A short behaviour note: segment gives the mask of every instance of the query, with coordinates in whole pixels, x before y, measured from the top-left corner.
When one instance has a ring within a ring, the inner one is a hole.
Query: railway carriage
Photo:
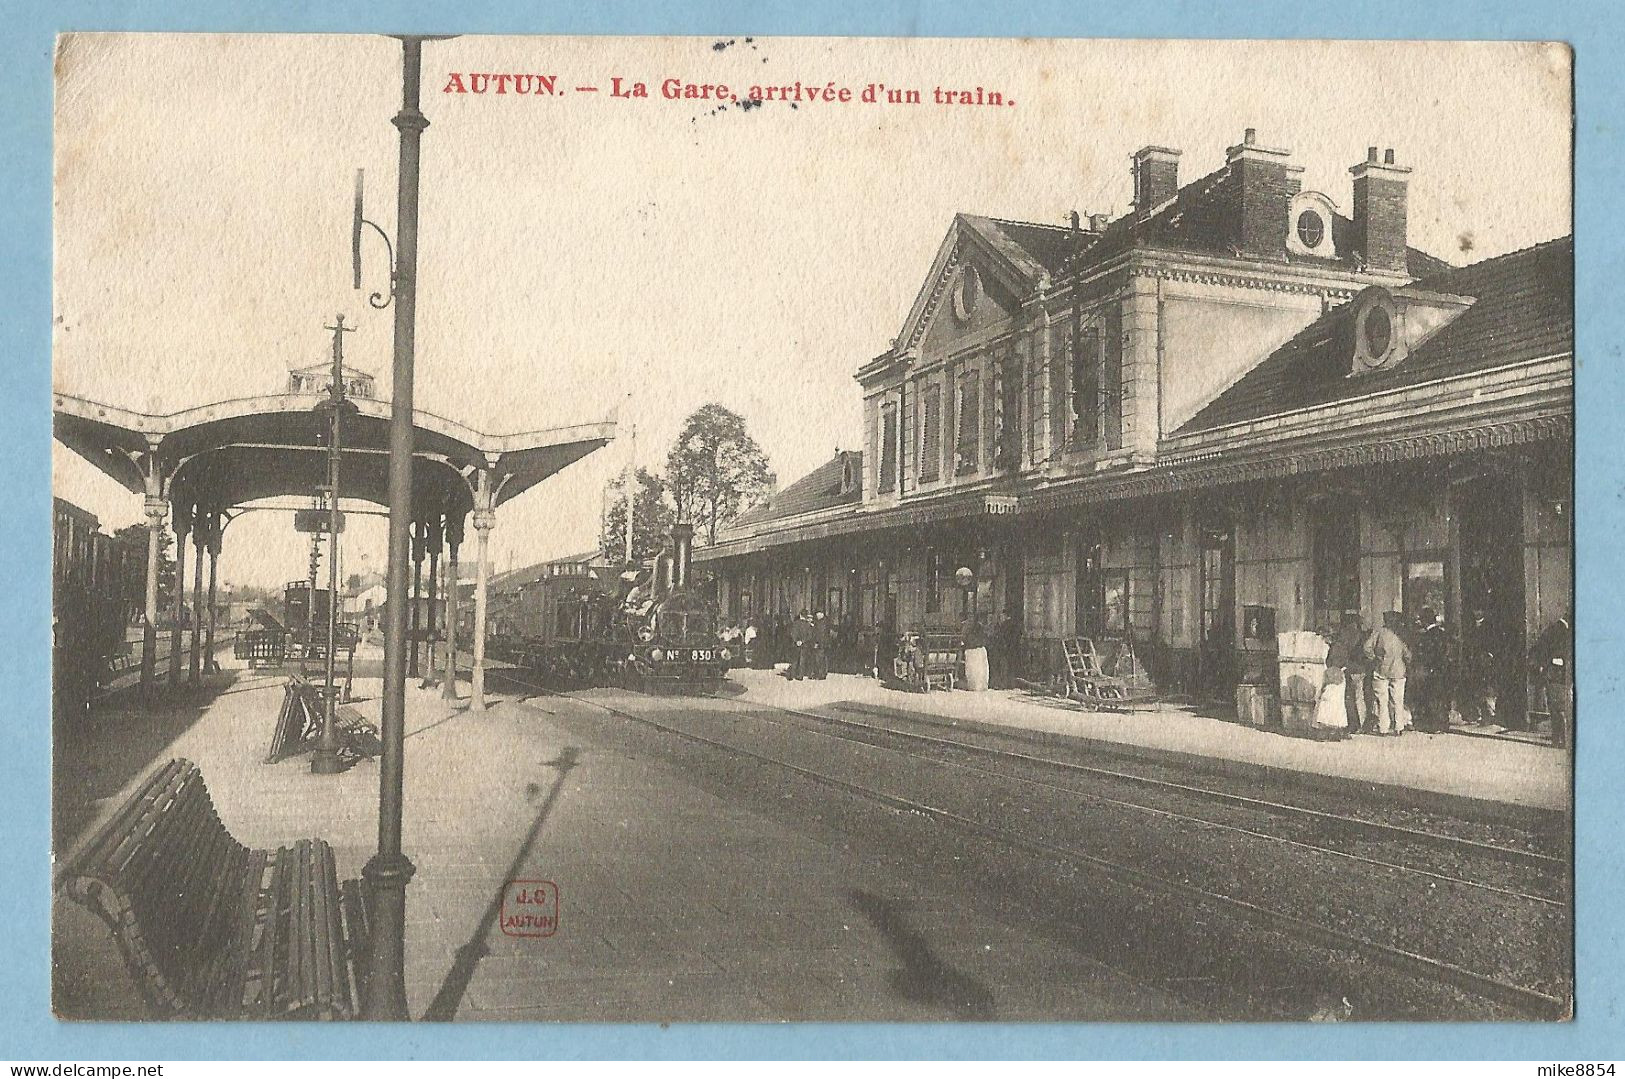
[[[144,595],[145,551],[138,551],[101,531],[98,517],[60,498],[53,501],[53,705],[59,717],[83,712],[112,675],[114,662],[124,657],[129,646],[127,632]]]

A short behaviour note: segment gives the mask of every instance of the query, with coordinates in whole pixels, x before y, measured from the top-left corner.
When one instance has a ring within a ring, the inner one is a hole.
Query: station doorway
[[[1235,551],[1233,529],[1227,524],[1210,524],[1200,529],[1199,571],[1200,605],[1198,664],[1198,690],[1203,696],[1219,699],[1228,698],[1235,685]]]
[[[1459,592],[1458,603],[1464,699],[1457,704],[1464,713],[1483,708],[1479,693],[1492,695],[1495,719],[1505,725],[1520,725],[1525,721],[1527,656],[1521,491],[1516,476],[1488,475],[1456,484],[1451,493],[1459,531]]]

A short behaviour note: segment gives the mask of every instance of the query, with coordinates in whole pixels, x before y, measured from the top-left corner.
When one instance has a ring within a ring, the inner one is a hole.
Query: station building
[[[1494,644],[1504,712],[1525,706],[1528,649],[1545,628],[1572,612],[1573,237],[1456,268],[1407,244],[1408,166],[1373,147],[1351,169],[1349,190],[1309,190],[1289,151],[1261,145],[1250,128],[1216,171],[1182,185],[1179,150],[1149,146],[1132,155],[1133,212],[1114,220],[1074,214],[1066,226],[956,215],[896,340],[855,372],[864,400],[864,440],[737,519],[696,557],[732,618],[793,613],[806,606],[884,633],[963,619],[973,603],[983,621],[1006,615],[1021,628],[1021,663],[1032,678],[1054,669],[1064,636],[1128,635],[1165,691],[1223,700],[1273,658],[1277,632],[1433,608],[1451,633]],[[975,571],[974,590],[955,586],[960,567]]]

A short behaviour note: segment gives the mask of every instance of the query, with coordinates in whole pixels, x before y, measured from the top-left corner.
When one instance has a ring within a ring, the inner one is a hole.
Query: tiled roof
[[[1006,220],[967,214],[958,215],[1014,264],[1033,276],[1040,270],[1057,276],[1070,264],[1077,267],[1093,264],[1137,246],[1234,256],[1231,237],[1239,204],[1232,185],[1236,174],[1228,164],[1181,187],[1175,196],[1144,219],[1132,213],[1109,223],[1103,232],[1080,231],[1064,226]],[[1352,249],[1352,220],[1333,213],[1332,244],[1334,259],[1287,253],[1287,264],[1346,265]],[[1430,276],[1451,269],[1450,264],[1411,246],[1406,257],[1411,277]]]
[[[997,219],[968,214],[958,215],[1010,261],[1033,278],[1041,272],[1058,274],[1067,258],[1080,248],[1080,237],[1088,234],[1076,232],[1065,226]]]
[[[833,458],[773,495],[765,502],[742,513],[729,524],[727,531],[731,532],[775,520],[860,501],[862,488],[862,451],[839,451]],[[848,460],[852,464],[854,481],[848,491],[842,492],[843,471]]]
[[[1435,379],[1573,351],[1573,238],[1569,236],[1461,268],[1451,269],[1416,280],[1412,288],[1471,297],[1474,303],[1391,370],[1371,372],[1356,379],[1347,378],[1347,334],[1342,332],[1354,306],[1347,303],[1326,313],[1262,361],[1183,426],[1180,433],[1221,426],[1349,397],[1400,388]]]
[[[1237,173],[1228,164],[1180,188],[1175,196],[1144,219],[1133,213],[1111,222],[1102,234],[1083,234],[1094,239],[1078,256],[1078,266],[1100,261],[1137,246],[1235,256],[1231,238],[1240,202],[1232,186]],[[1333,213],[1333,259],[1289,253],[1285,256],[1288,264],[1337,266],[1348,260],[1352,246],[1352,220]],[[1429,275],[1449,269],[1449,264],[1414,247],[1407,247],[1407,263],[1412,276]]]

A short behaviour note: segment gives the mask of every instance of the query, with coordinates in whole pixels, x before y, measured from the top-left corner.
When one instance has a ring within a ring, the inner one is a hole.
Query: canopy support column
[[[477,477],[476,503],[472,521],[476,534],[476,576],[470,708],[472,712],[483,712],[486,707],[484,695],[485,653],[487,622],[489,547],[490,534],[495,522],[495,515],[491,505],[494,498],[490,469],[481,468]]]
[[[171,647],[168,663],[168,682],[171,687],[179,685],[181,680],[182,640],[182,629],[184,605],[187,540],[191,531],[192,523],[190,511],[177,504],[174,508],[174,528],[176,535],[176,565],[172,601]]]
[[[436,667],[436,631],[438,600],[437,584],[440,576],[440,558],[442,549],[443,531],[441,517],[437,512],[427,524],[427,543],[428,565],[425,612],[425,658],[422,681],[419,688],[428,688],[434,684]]]
[[[193,580],[191,614],[191,645],[188,669],[188,684],[195,685],[199,683],[202,643],[203,573],[203,564],[206,547],[207,517],[203,517],[193,524],[194,553]]]
[[[420,627],[420,608],[422,592],[422,567],[427,528],[425,522],[413,520],[412,527],[411,554],[413,569],[409,622],[410,626],[409,636],[410,642],[408,677],[417,677],[419,673]]]
[[[165,526],[167,503],[161,494],[151,493],[154,474],[149,470],[148,482],[149,492],[144,499],[144,509],[147,522],[147,552],[143,622],[143,638],[140,683],[143,696],[150,699],[156,687],[156,659],[161,533]]]
[[[208,541],[209,567],[207,601],[207,618],[204,651],[204,672],[209,675],[221,669],[215,659],[215,637],[217,613],[217,566],[222,540],[222,520],[218,513],[211,517]]]
[[[442,699],[456,701],[457,650],[456,631],[457,623],[459,560],[459,549],[463,534],[463,519],[461,515],[448,513],[446,520],[446,534],[448,549],[448,571],[446,575],[444,621],[446,641],[446,649],[444,673],[442,684]]]

